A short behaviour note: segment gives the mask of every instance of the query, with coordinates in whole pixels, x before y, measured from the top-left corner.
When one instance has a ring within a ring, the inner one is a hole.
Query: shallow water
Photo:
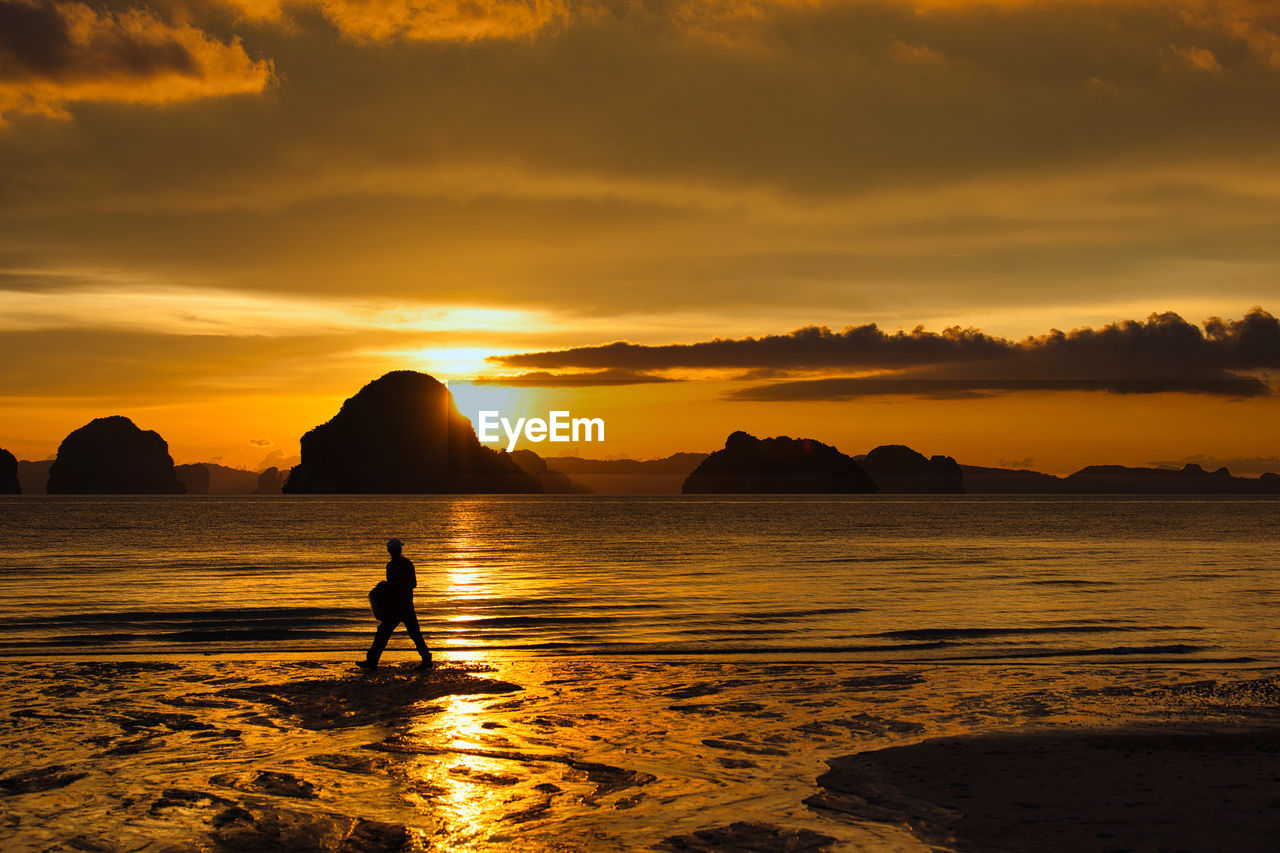
[[[143,656],[208,652],[330,654],[364,649],[373,628],[364,595],[381,576],[387,537],[400,537],[419,572],[418,611],[432,646],[477,659],[559,655],[663,659],[684,655],[891,662],[1083,662],[1280,663],[1280,621],[1273,618],[1280,591],[1280,501],[1273,498],[916,496],[602,497],[598,496],[228,497],[31,497],[0,498],[0,656]],[[392,639],[392,659],[410,648],[402,634]]]

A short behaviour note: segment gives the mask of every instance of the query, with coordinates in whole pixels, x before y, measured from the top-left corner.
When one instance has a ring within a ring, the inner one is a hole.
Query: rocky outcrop
[[[507,456],[480,444],[469,420],[459,413],[449,390],[431,376],[413,371],[394,371],[370,383],[346,401],[332,420],[309,431],[301,439],[302,462],[291,470],[283,490],[288,493],[506,493],[539,491],[539,485]]]
[[[882,493],[961,493],[965,491],[962,469],[953,458],[938,455],[928,458],[905,445],[881,445],[858,460]]]
[[[521,449],[512,452],[508,455],[523,471],[539,483],[541,491],[545,493],[571,493],[584,491],[576,486],[565,473],[549,469],[547,462],[531,450]]]
[[[270,467],[259,473],[257,484],[252,493],[256,495],[276,495],[281,494],[284,482],[284,474],[277,467]]]
[[[47,490],[51,494],[181,494],[185,489],[176,475],[166,442],[157,432],[140,430],[130,419],[122,416],[112,416],[94,420],[69,434],[63,441],[49,470]]]
[[[739,430],[729,436],[723,449],[711,454],[691,472],[681,488],[684,493],[868,493],[876,491],[876,485],[859,464],[835,448],[812,439],[782,437],[759,439]]]
[[[21,494],[21,488],[18,476],[18,462],[15,456],[6,450],[0,448],[0,494]]]

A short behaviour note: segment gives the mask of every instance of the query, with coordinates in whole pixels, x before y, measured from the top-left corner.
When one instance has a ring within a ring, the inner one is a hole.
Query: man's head
[[[401,553],[403,545],[401,541],[396,538],[392,538],[387,543],[387,549],[390,554],[394,555],[398,555]]]

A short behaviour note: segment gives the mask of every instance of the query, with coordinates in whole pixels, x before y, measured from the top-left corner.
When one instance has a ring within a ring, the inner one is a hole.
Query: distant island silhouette
[[[649,460],[621,459],[590,459],[573,456],[565,457],[548,457],[545,461],[550,469],[569,476],[576,487],[589,492],[609,494],[679,494],[683,483],[691,471],[710,454],[705,453],[681,452],[662,458]]]
[[[25,495],[42,495],[47,493],[48,472],[53,460],[48,459],[37,461],[19,460],[17,464],[17,474],[21,488],[21,493]]]
[[[1060,491],[1063,478],[1026,469],[1022,469],[961,465],[961,470],[967,492],[973,494],[1021,494],[1054,493]]]
[[[14,455],[5,449],[0,448],[0,494],[21,494],[21,487],[18,475],[18,461]]]
[[[69,434],[62,442],[49,471],[46,489],[49,494],[182,494],[186,490],[177,476],[165,441],[157,432],[140,430],[129,418],[116,415],[96,419]]]
[[[880,493],[1059,494],[1280,494],[1280,473],[1266,473],[1257,478],[1235,477],[1224,467],[1210,473],[1194,463],[1179,469],[1091,465],[1063,478],[1028,470],[959,465],[952,457],[934,455],[930,459],[904,445],[881,445],[864,456],[850,457],[863,468]],[[782,438],[759,440],[739,431],[731,435],[725,449],[707,458],[715,461],[715,480],[706,476],[706,462],[694,468],[683,483],[684,493],[714,492],[713,482],[722,483],[724,492],[760,492],[792,491],[761,475],[785,464],[796,443],[813,440]],[[830,465],[829,475],[837,478],[844,469],[844,455],[837,452],[804,460],[808,477],[822,479],[812,468],[820,458]],[[813,492],[864,491],[860,488],[841,489],[813,488]],[[749,446],[741,436],[759,443]],[[735,443],[736,449],[730,452],[729,443]],[[554,468],[555,458],[547,461]]]
[[[506,455],[480,444],[469,420],[458,412],[452,395],[444,385],[427,374],[411,371],[393,371],[364,386],[356,395],[346,400],[333,419],[307,432],[301,439],[302,462],[292,469],[282,488],[287,493],[524,493],[541,491],[541,484]]]
[[[1129,467],[1114,465],[1090,465],[1064,478],[1033,471],[959,465],[952,457],[940,456],[927,457],[903,445],[881,445],[864,456],[851,457],[863,468],[880,493],[1070,494],[1280,494],[1280,474],[1266,473],[1257,478],[1233,477],[1225,467],[1211,473],[1194,463],[1180,469]],[[717,460],[715,471],[726,492],[785,492],[760,474],[784,464],[795,442],[812,441],[807,439],[756,439],[738,431],[730,436],[725,449],[707,458]],[[713,481],[704,475],[705,462],[691,471],[683,486],[684,493],[714,492]],[[850,459],[837,451],[805,460],[809,477],[821,478],[812,468],[820,457],[830,465],[829,475],[837,478],[845,469],[843,459]],[[814,488],[813,492],[842,491],[857,492],[865,489]],[[759,443],[749,446],[741,436]],[[736,451],[730,451],[729,443],[736,443]],[[741,450],[754,447],[750,453]]]
[[[175,471],[186,487],[187,494],[251,494],[258,487],[259,473],[213,463],[204,463],[180,465],[176,466]]]
[[[879,492],[890,493],[962,493],[966,491],[962,469],[952,457],[938,455],[928,458],[905,445],[880,445],[864,456],[854,457],[867,472],[875,483]]]
[[[1266,472],[1257,478],[1233,477],[1225,466],[1209,473],[1197,464],[1188,464],[1181,469],[1143,468],[1131,468],[1115,465],[1092,465],[1065,477],[1065,491],[1081,493],[1132,493],[1138,490],[1148,493],[1196,493],[1201,494],[1280,493],[1280,474]]]
[[[864,455],[850,457],[865,468],[881,493],[1051,494],[1280,494],[1280,473],[1266,473],[1256,478],[1231,476],[1225,467],[1210,473],[1194,463],[1180,468],[1091,465],[1064,478],[1027,469],[964,465],[945,455],[928,458],[903,445],[883,445]],[[571,474],[576,482],[594,486],[593,491],[623,494],[676,494],[707,454],[681,453],[656,460],[598,460],[575,457],[547,457],[548,468]],[[654,467],[667,472],[655,475]]]
[[[279,468],[273,466],[265,469],[258,473],[258,480],[251,494],[260,495],[277,495],[282,493],[285,475]]]
[[[395,370],[366,385],[328,421],[302,436],[302,462],[287,471],[274,467],[254,471],[205,462],[174,466],[164,439],[157,432],[140,430],[129,418],[117,415],[96,419],[66,436],[54,460],[19,460],[0,448],[0,494],[129,494],[274,495],[284,493],[598,493],[610,494],[751,493],[1184,494],[1280,494],[1280,474],[1269,472],[1257,477],[1235,477],[1224,467],[1211,472],[1194,463],[1181,468],[1090,465],[1064,477],[1027,469],[966,465],[942,454],[928,457],[902,444],[886,444],[854,457],[813,438],[757,438],[741,430],[730,434],[724,448],[714,453],[684,452],[653,460],[544,457],[524,448],[509,454],[480,445],[470,421],[458,411],[449,389],[428,374]]]
[[[685,494],[702,493],[873,493],[878,487],[860,464],[833,447],[812,439],[781,437],[760,439],[739,430],[729,436],[723,449],[715,452],[700,462],[683,483],[682,490]]]
[[[565,493],[584,492],[588,490],[577,485],[563,472],[550,469],[545,460],[533,451],[525,449],[520,449],[507,454],[525,473],[538,482],[541,491],[545,493]]]

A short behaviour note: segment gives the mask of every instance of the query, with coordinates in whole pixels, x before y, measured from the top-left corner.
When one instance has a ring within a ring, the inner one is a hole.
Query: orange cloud
[[[300,10],[318,12],[348,39],[371,44],[403,40],[471,42],[494,39],[521,39],[558,32],[576,21],[611,18],[636,24],[644,22],[692,37],[723,43],[759,46],[759,31],[783,14],[798,15],[870,5],[866,0],[431,0],[218,0],[223,9],[230,9],[241,21],[293,25]],[[1263,64],[1280,70],[1280,6],[1273,0],[997,0],[878,0],[879,5],[923,16],[935,14],[960,15],[983,12],[1106,7],[1165,12],[1201,27],[1219,30],[1244,43]],[[893,50],[898,61],[937,61],[931,48],[899,43]],[[153,0],[185,17],[194,17],[208,6],[191,0]]]
[[[1174,9],[1186,20],[1219,29],[1244,43],[1258,60],[1271,68],[1280,69],[1280,5],[1273,0],[1110,0],[1110,4],[1116,7]],[[1055,2],[1061,6],[1096,6],[1099,0],[899,0],[923,11],[961,11],[978,8],[1013,8],[1050,5]],[[1215,57],[1206,50],[1192,48],[1196,55],[1192,58],[1181,51],[1176,51],[1194,67],[1206,71],[1221,70]],[[796,0],[774,0],[789,5]]]
[[[1212,73],[1217,73],[1223,70],[1215,54],[1210,49],[1195,47],[1184,47],[1175,45],[1170,48],[1172,53],[1178,57],[1188,66],[1196,70]]]
[[[238,41],[220,42],[194,26],[166,24],[149,10],[135,9],[117,13],[99,12],[83,4],[0,0],[0,123],[13,114],[33,114],[66,118],[68,104],[79,102],[163,104],[236,94],[261,92],[274,78],[271,62],[251,59]]]
[[[320,5],[326,17],[345,34],[358,40],[381,41],[396,38],[429,41],[473,41],[485,39],[512,39],[533,35],[568,17],[567,9],[558,0],[495,0],[491,3],[472,0],[446,0],[426,4],[392,0],[325,0]]]
[[[364,43],[379,43],[399,40],[468,42],[489,39],[516,39],[534,35],[570,18],[567,0],[437,0],[425,3],[420,0],[222,0],[242,20],[254,22],[289,22],[293,13],[303,9],[316,10],[348,39]],[[197,6],[185,0],[171,0],[171,4],[192,14]],[[578,4],[577,14],[584,12],[587,4]]]
[[[943,54],[925,45],[911,44],[895,40],[890,47],[890,54],[895,60],[908,64],[941,64],[947,60]]]
[[[1105,5],[1118,8],[1168,10],[1194,24],[1219,30],[1244,43],[1258,60],[1271,68],[1280,69],[1280,4],[1272,0],[1106,0]],[[744,25],[765,23],[775,12],[829,9],[855,6],[862,0],[683,0],[669,13],[674,20],[701,34],[714,34],[722,41]],[[1101,0],[885,0],[884,5],[905,7],[921,15],[936,13],[962,14],[983,10],[1016,10],[1030,8],[1098,7]],[[1179,51],[1179,55],[1200,70],[1211,71],[1221,70],[1212,54],[1203,48],[1190,48],[1196,55],[1191,57]],[[905,55],[901,49],[913,45],[894,45],[895,59],[933,58],[925,54]]]
[[[1189,14],[1199,20],[1214,23],[1247,45],[1254,56],[1271,68],[1280,70],[1280,6],[1272,0],[1183,0],[1187,5]]]

